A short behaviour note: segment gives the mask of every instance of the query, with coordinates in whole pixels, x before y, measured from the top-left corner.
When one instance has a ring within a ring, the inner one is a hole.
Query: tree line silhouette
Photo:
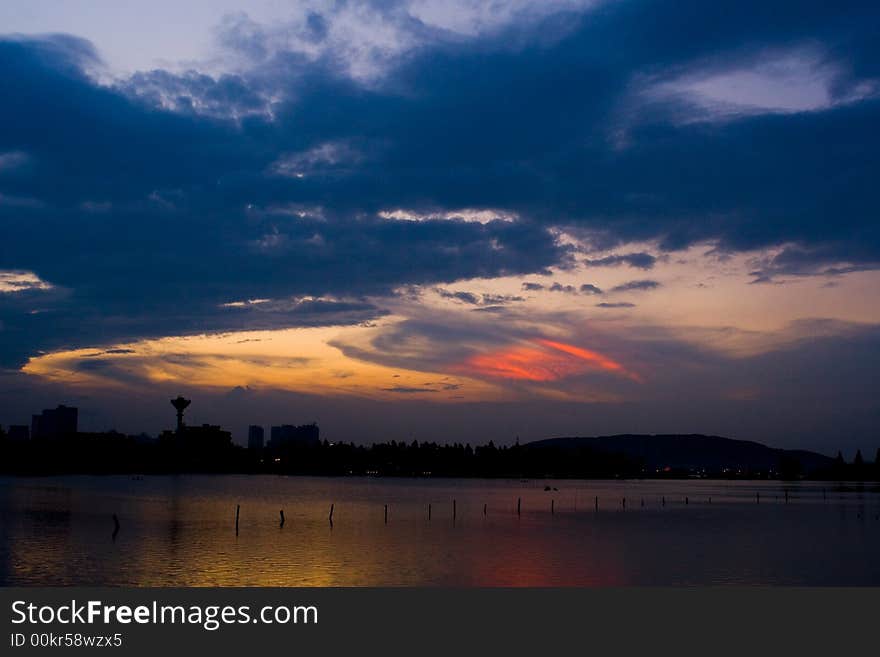
[[[157,439],[115,433],[78,433],[48,439],[12,440],[0,428],[0,472],[5,474],[32,475],[80,473],[99,474],[247,473],[265,473],[290,475],[531,478],[679,478],[695,476],[695,471],[675,468],[653,469],[639,459],[622,454],[581,447],[570,449],[524,445],[496,446],[493,441],[474,447],[465,443],[407,442],[392,441],[365,445],[327,441],[299,444],[295,442],[258,449],[248,449],[234,444],[229,433],[214,426],[203,425],[176,432],[166,431]],[[839,453],[830,466],[819,471],[805,472],[796,461],[782,459],[775,470],[699,470],[700,476],[719,478],[764,478],[880,481],[880,453],[879,449],[873,462],[867,462],[859,451],[851,464]]]

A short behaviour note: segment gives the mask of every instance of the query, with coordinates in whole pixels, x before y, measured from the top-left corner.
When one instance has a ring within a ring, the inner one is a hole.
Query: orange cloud
[[[629,372],[623,365],[614,360],[594,351],[585,349],[564,343],[539,338],[538,342],[546,346],[568,354],[584,361],[592,363],[598,368],[607,371],[617,373],[641,383],[641,377],[633,372]]]
[[[537,339],[532,343],[537,346],[518,345],[507,347],[487,353],[474,355],[465,362],[464,368],[478,375],[500,378],[530,381],[553,381],[565,378],[591,370],[599,370],[619,375],[639,382],[643,381],[639,375],[629,371],[620,363],[599,353],[561,342],[545,339]]]

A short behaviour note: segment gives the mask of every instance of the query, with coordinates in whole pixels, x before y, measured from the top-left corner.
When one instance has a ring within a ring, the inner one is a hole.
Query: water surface
[[[341,478],[253,476],[79,477],[0,478],[0,585],[276,586],[555,586],[767,584],[804,585],[880,585],[880,496],[874,487],[842,492],[830,484],[708,481],[543,481]],[[235,505],[241,505],[238,535],[235,530]],[[120,529],[114,540],[113,513],[119,517]],[[333,525],[328,522],[330,503],[334,504]],[[287,521],[279,527],[280,509]]]

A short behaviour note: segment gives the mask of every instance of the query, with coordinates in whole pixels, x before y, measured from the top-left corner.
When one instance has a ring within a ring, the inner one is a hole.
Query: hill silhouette
[[[257,473],[297,475],[445,477],[570,478],[662,478],[692,477],[863,480],[880,480],[880,451],[874,463],[867,463],[859,453],[853,463],[846,463],[840,454],[834,459],[812,451],[778,449],[754,442],[698,434],[676,435],[625,435],[555,438],[513,445],[420,442],[383,442],[369,445],[318,440],[317,427],[309,435],[244,447],[234,444],[229,433],[214,425],[183,426],[176,431],[165,431],[157,438],[108,433],[69,432],[65,434],[27,439],[0,431],[0,473],[25,475],[139,473]]]
[[[616,435],[593,437],[564,437],[541,440],[529,443],[523,446],[531,450],[575,453],[584,450],[592,452],[618,455],[642,463],[647,469],[700,470],[715,472],[727,469],[749,472],[780,471],[798,467],[804,474],[829,470],[835,462],[832,458],[819,453],[806,450],[790,450],[775,448],[756,442],[699,434],[622,434]]]

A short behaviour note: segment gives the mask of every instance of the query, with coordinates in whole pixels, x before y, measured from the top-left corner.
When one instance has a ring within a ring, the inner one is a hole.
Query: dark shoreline
[[[180,472],[112,472],[58,471],[59,472],[20,473],[0,472],[0,477],[29,480],[70,477],[105,478],[126,477],[134,481],[149,477],[188,477],[193,476],[219,478],[230,476],[241,477],[253,477],[266,476],[286,478],[347,479],[360,479],[430,481],[464,480],[507,481],[524,483],[535,482],[564,482],[579,481],[602,482],[744,482],[776,482],[783,486],[789,485],[826,483],[828,492],[880,492],[880,479],[829,479],[811,478],[789,479],[762,477],[682,476],[646,477],[559,477],[550,475],[529,477],[510,476],[452,475],[423,476],[402,474],[396,475],[293,473],[258,472],[206,472],[202,471]]]
[[[634,480],[691,480],[696,479],[806,481],[880,481],[880,464],[864,462],[859,453],[851,464],[814,452],[774,448],[758,443],[697,434],[683,435],[624,435],[590,438],[559,438],[499,447],[492,442],[474,447],[467,443],[391,442],[360,445],[322,441],[315,439],[272,442],[261,448],[245,448],[233,443],[229,433],[213,427],[163,433],[158,440],[113,433],[75,433],[53,438],[22,441],[0,440],[0,474],[25,476],[74,475],[272,474],[339,477],[358,476],[433,478]]]

